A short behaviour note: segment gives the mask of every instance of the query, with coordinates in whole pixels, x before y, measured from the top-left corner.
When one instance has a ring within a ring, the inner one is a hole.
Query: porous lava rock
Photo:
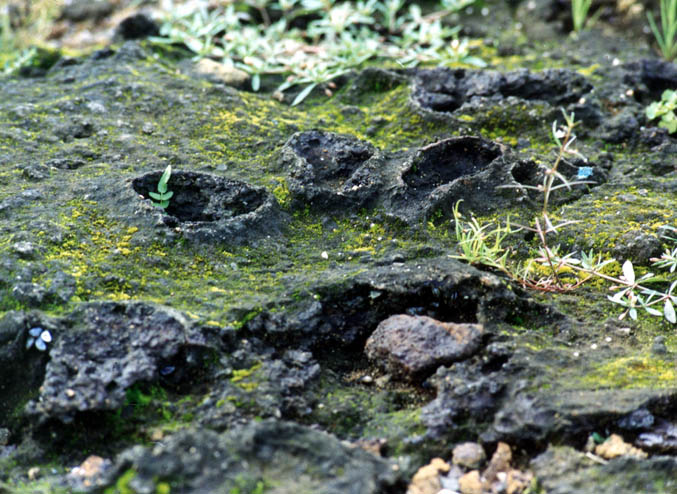
[[[328,274],[327,280],[317,281],[312,288],[317,297],[304,300],[296,309],[285,314],[264,312],[247,323],[247,330],[276,346],[292,344],[321,351],[343,347],[363,351],[365,342],[380,322],[394,315],[427,316],[437,320],[455,323],[481,323],[487,332],[496,324],[518,312],[524,316],[534,309],[530,303],[508,288],[495,275],[483,272],[448,257],[444,256],[388,264],[374,267],[348,277],[340,270]],[[542,320],[549,320],[545,314]]]
[[[349,447],[331,435],[300,425],[272,420],[265,420],[238,427],[221,434],[205,429],[189,429],[178,432],[151,448],[139,446],[124,451],[117,457],[114,475],[110,476],[107,485],[114,485],[116,479],[131,468],[136,473],[128,484],[136,492],[154,492],[158,483],[172,480],[172,494],[200,494],[208,492],[253,492],[267,485],[283,485],[286,491],[302,494],[379,494],[389,492],[402,492],[404,488],[393,464],[361,449]]]
[[[538,72],[532,72],[526,69],[521,69],[505,73],[494,71],[438,68],[418,71],[414,80],[411,99],[414,106],[424,111],[452,113],[462,107],[464,103],[478,97],[491,99],[497,101],[511,96],[521,100],[546,102],[552,105],[559,106],[577,101],[594,87],[581,75],[574,71],[563,69],[549,69]]]
[[[210,174],[178,170],[172,172],[167,188],[174,193],[167,208],[163,210],[153,205],[148,192],[155,192],[162,171],[151,172],[131,180],[130,186],[137,195],[136,210],[141,215],[152,216],[167,229],[180,233],[184,238],[196,242],[207,242],[237,244],[245,244],[260,238],[281,233],[285,219],[274,196],[263,188],[252,186],[240,181],[228,179]]]
[[[27,341],[29,337],[29,330],[33,328],[41,328],[50,332],[54,338],[60,330],[60,326],[57,320],[46,317],[37,312],[7,311],[0,320],[0,397],[0,425],[10,425],[10,420],[17,420],[16,407],[23,403],[38,390],[44,379],[45,367],[49,358],[47,352],[42,352],[33,347],[27,348]]]
[[[497,187],[513,185],[519,186],[511,172],[518,162],[505,154],[506,149],[497,143],[477,137],[470,136],[448,138],[421,148],[404,162],[393,186],[389,188],[385,200],[386,210],[394,216],[412,224],[439,211],[450,217],[457,201],[463,200],[463,207],[479,212],[495,210],[513,201],[517,201],[525,194],[518,189],[509,191]]]
[[[255,351],[249,348],[250,339],[233,348],[230,355],[222,357],[219,363],[228,373],[222,377],[217,372],[217,379],[210,394],[203,399],[195,411],[196,417],[200,424],[216,430],[224,430],[242,421],[250,412],[261,418],[280,418],[291,419],[309,415],[314,404],[308,389],[320,378],[321,366],[309,351],[287,350],[277,358],[270,357],[271,351],[270,347]],[[235,403],[248,403],[246,412]]]
[[[199,330],[193,331],[190,323],[181,313],[173,309],[141,302],[127,303],[101,302],[81,305],[61,323],[64,327],[55,338],[49,349],[49,359],[38,398],[27,403],[26,412],[41,422],[51,419],[58,419],[66,423],[71,422],[77,413],[115,409],[123,404],[126,390],[135,383],[154,382],[170,370],[177,373],[177,378],[190,379],[190,369],[200,368],[203,363],[201,359],[212,348]]]
[[[677,488],[677,482],[674,473],[677,468],[677,460],[673,457],[659,456],[643,459],[628,457],[620,457],[603,464],[590,461],[584,453],[568,446],[550,446],[546,451],[531,461],[530,468],[548,494],[569,494],[574,492],[581,494],[613,494],[621,492],[674,492]]]
[[[344,211],[369,205],[375,198],[381,183],[380,174],[384,164],[383,155],[372,145],[354,137],[315,130],[293,134],[281,151],[279,161],[281,166],[289,171],[288,189],[298,208],[311,205],[316,211],[337,210]]]
[[[365,348],[366,355],[375,364],[393,375],[409,379],[414,379],[432,371],[441,365],[445,365],[468,357],[479,349],[484,329],[480,324],[458,324],[441,322],[426,316],[411,316],[404,314],[398,314],[390,317],[380,323],[367,341]]]

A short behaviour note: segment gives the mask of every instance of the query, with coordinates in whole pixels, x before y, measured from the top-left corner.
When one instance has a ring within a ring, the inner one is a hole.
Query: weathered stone
[[[501,473],[505,473],[511,469],[512,453],[509,445],[503,442],[499,442],[495,451],[487,467],[483,472],[482,476],[485,483],[489,485],[493,484],[496,480],[500,472]]]
[[[434,371],[437,367],[467,358],[479,349],[484,329],[480,324],[460,324],[440,322],[426,316],[395,315],[381,322],[366,343],[365,352],[369,359],[392,374],[410,379],[413,379]]]
[[[173,367],[180,367],[174,378],[178,379],[180,375],[189,376],[191,366],[201,366],[202,362],[190,362],[191,352],[184,351],[189,347],[206,349],[207,342],[197,331],[193,331],[185,317],[176,310],[143,303],[95,303],[82,306],[69,316],[69,330],[56,335],[49,349],[50,360],[47,365],[44,382],[40,389],[39,398],[30,402],[26,408],[27,413],[42,422],[56,417],[66,423],[71,422],[76,413],[99,410],[113,410],[124,402],[126,389],[138,382],[158,381],[162,369],[171,361]]]
[[[453,463],[472,470],[480,468],[486,459],[486,454],[483,447],[480,444],[471,442],[458,444],[453,450]]]
[[[373,204],[382,181],[381,175],[384,164],[384,158],[374,146],[350,136],[312,130],[293,135],[281,150],[279,158],[279,166],[289,171],[288,182],[289,191],[299,208],[309,205],[318,210],[329,210],[334,211],[339,207],[344,211]]]
[[[229,86],[239,88],[243,88],[249,83],[251,76],[247,73],[234,67],[223,64],[207,58],[201,58],[195,65],[195,70],[198,74],[223,83]]]
[[[625,442],[622,437],[616,434],[612,434],[606,441],[598,445],[595,449],[595,453],[605,459],[612,459],[621,456],[629,456],[640,459],[648,457],[647,453],[639,449],[634,447],[630,444]]]
[[[156,483],[182,478],[180,493],[199,494],[207,492],[231,492],[236,488],[251,492],[259,485],[283,485],[297,493],[344,494],[348,492],[363,494],[378,494],[403,488],[393,465],[358,448],[348,447],[331,435],[302,426],[290,423],[268,420],[234,428],[223,435],[207,430],[186,429],[164,439],[153,448],[139,446],[126,450],[118,456],[113,474],[108,477],[107,485],[114,485],[117,479],[131,467],[137,473],[129,485],[137,492],[155,492]]]
[[[648,486],[661,485],[663,492],[673,492],[677,487],[677,482],[673,474],[677,467],[677,462],[673,457],[659,456],[643,459],[626,456],[618,457],[604,464],[593,462],[581,452],[566,446],[560,447],[550,446],[548,450],[531,461],[530,468],[534,473],[539,483],[548,494],[569,494],[575,492],[579,494],[612,494],[622,492],[646,492]]]
[[[472,470],[462,476],[459,480],[459,485],[461,494],[483,494],[483,483],[480,476],[480,472],[476,470]]]
[[[418,470],[412,479],[408,487],[407,494],[437,494],[441,488],[440,475],[449,471],[450,465],[440,458],[433,458],[429,464],[422,467]]]
[[[130,187],[120,194],[121,210],[129,210],[130,201],[134,210],[130,215],[129,221],[138,221],[138,215],[142,214],[148,222],[152,219],[157,221],[156,226],[165,226],[164,231],[170,235],[177,232],[185,238],[194,242],[219,242],[239,245],[250,243],[262,238],[280,234],[286,223],[286,216],[282,213],[274,196],[263,188],[251,186],[241,181],[229,180],[215,175],[178,170],[173,170],[168,185],[168,190],[174,193],[165,209],[160,212],[158,207],[153,206],[149,192],[156,192],[156,188],[163,171],[149,173],[130,181]]]

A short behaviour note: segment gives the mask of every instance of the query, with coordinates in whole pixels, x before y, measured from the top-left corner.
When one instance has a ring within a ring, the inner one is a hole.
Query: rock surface
[[[425,373],[434,371],[437,367],[467,358],[479,349],[484,328],[477,324],[464,324],[444,323],[425,316],[395,315],[381,322],[366,342],[365,353],[374,363],[394,375],[412,379]]]
[[[402,494],[420,467],[432,464],[425,484],[441,491],[584,493],[675,492],[676,344],[667,321],[647,315],[617,320],[624,309],[609,302],[607,281],[597,278],[568,293],[528,290],[489,265],[461,263],[452,212],[457,203],[471,225],[530,225],[543,206],[538,189],[553,158],[552,127],[562,123],[562,110],[576,114],[576,149],[587,158],[571,157],[557,169],[568,181],[584,175],[593,182],[556,190],[550,202],[551,219],[568,223],[547,234],[550,247],[565,255],[592,251],[618,260],[605,266],[606,275],[619,276],[623,260],[631,258],[639,276],[653,268],[651,259],[674,247],[669,227],[677,224],[675,138],[646,117],[645,108],[677,83],[677,67],[654,57],[642,31],[646,17],[620,20],[599,4],[601,29],[569,35],[569,11],[555,1],[489,2],[491,24],[479,9],[462,13],[464,34],[486,40],[475,48],[493,65],[482,70],[459,68],[370,68],[341,76],[331,97],[313,91],[302,105],[292,107],[269,97],[278,80],[263,80],[259,95],[215,76],[197,76],[197,63],[186,58],[177,63],[175,48],[129,41],[77,57],[65,57],[0,78],[0,440],[0,492],[92,489],[96,492],[340,492]],[[504,239],[510,259],[524,261],[541,247],[537,234],[523,228]],[[584,452],[584,438],[623,436],[622,455],[605,460]],[[73,3],[61,22],[83,17],[91,28],[100,13],[125,2]],[[168,164],[174,169],[167,188],[175,193],[165,211],[152,205],[149,197]],[[452,466],[451,446],[471,441],[476,444],[473,458]],[[152,27],[139,19],[119,32],[123,39],[152,32]],[[494,453],[488,465],[481,463],[479,449]],[[393,336],[383,333],[393,320],[399,321]],[[630,457],[635,447],[652,455]]]

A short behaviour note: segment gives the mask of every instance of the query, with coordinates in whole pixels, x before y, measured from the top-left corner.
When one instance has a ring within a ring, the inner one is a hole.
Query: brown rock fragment
[[[596,446],[595,453],[599,456],[606,459],[610,459],[622,456],[629,456],[641,459],[648,457],[647,453],[625,442],[622,437],[616,434],[612,434],[605,442]]]
[[[499,442],[496,450],[493,455],[487,468],[483,473],[483,477],[488,485],[490,485],[497,480],[497,474],[500,472],[506,472],[511,469],[510,464],[512,457],[510,447],[505,443]]]
[[[462,476],[459,480],[459,486],[461,494],[483,494],[483,484],[481,480],[479,470],[474,470],[469,472]]]
[[[533,479],[533,474],[530,472],[524,472],[513,469],[508,472],[506,482],[506,494],[520,494],[526,490],[530,486]]]
[[[367,357],[392,375],[409,379],[414,379],[435,371],[437,367],[467,358],[479,349],[484,329],[481,324],[461,324],[441,322],[426,316],[411,316],[404,314],[392,316],[381,322],[367,341],[365,348]]]
[[[440,458],[433,458],[429,464],[422,467],[417,471],[408,487],[407,494],[437,494],[441,488],[441,484],[439,479],[440,473],[447,473],[450,469],[450,465]]]

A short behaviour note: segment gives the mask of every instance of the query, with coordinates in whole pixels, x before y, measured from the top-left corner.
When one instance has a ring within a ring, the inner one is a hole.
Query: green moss
[[[602,362],[593,366],[591,371],[581,380],[584,385],[594,388],[611,388],[616,389],[639,388],[674,388],[677,377],[677,372],[673,362],[647,355],[638,354],[630,356],[626,356]]]
[[[104,490],[104,494],[136,494],[136,490],[130,487],[130,482],[135,478],[137,474],[135,470],[130,468],[121,475],[117,480],[114,486],[109,487]]]
[[[261,369],[262,365],[261,363],[257,363],[250,368],[246,369],[233,370],[233,375],[230,380],[233,383],[245,391],[250,392],[254,390],[259,386],[255,379],[256,373]]]

